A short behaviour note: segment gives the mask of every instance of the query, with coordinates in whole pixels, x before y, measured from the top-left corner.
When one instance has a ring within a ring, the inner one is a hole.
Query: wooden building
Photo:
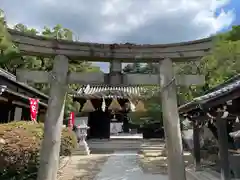
[[[200,152],[199,133],[200,129],[204,126],[209,128],[218,141],[219,149],[219,156],[221,171],[221,180],[231,180],[231,172],[234,176],[239,178],[240,172],[240,162],[239,155],[237,140],[230,136],[231,133],[240,130],[239,118],[240,116],[240,75],[237,75],[224,83],[212,89],[202,96],[194,99],[190,102],[179,107],[179,112],[182,117],[187,118],[192,122],[193,128],[193,134],[194,154],[195,158],[196,168],[199,169],[200,165],[201,156]]]
[[[135,87],[112,86],[104,85],[99,86],[95,85],[93,86],[87,85],[80,88],[74,97],[74,100],[79,102],[82,107],[87,100],[90,100],[95,110],[87,114],[88,118],[88,125],[90,128],[88,134],[88,138],[92,138],[97,139],[99,138],[106,139],[110,138],[111,131],[110,126],[111,128],[111,123],[123,123],[123,132],[128,133],[129,129],[128,124],[129,120],[127,114],[130,110],[130,100],[134,101],[140,98],[142,93],[144,93],[144,88],[135,86]],[[118,101],[118,102],[121,107],[121,109],[114,111],[108,109],[113,99]],[[103,103],[105,103],[105,111],[102,107]],[[83,110],[80,108],[79,113]],[[84,114],[84,112],[81,113]]]
[[[40,100],[39,107],[39,115],[38,117],[43,121],[44,117],[47,107],[48,101],[48,96],[44,94],[32,87],[26,84],[17,81],[15,76],[2,69],[0,69],[0,123],[6,123],[10,121],[17,120],[30,120],[30,111],[29,98],[36,98]]]

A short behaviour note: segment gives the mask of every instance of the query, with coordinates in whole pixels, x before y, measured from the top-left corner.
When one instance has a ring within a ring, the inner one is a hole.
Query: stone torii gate
[[[64,108],[65,96],[67,92],[67,86],[69,83],[92,84],[102,84],[104,83],[114,85],[161,85],[162,88],[161,95],[166,142],[168,154],[168,167],[170,180],[186,180],[184,160],[182,154],[182,143],[179,118],[177,105],[176,84],[186,85],[197,84],[203,84],[205,79],[201,76],[187,75],[174,77],[173,66],[173,62],[183,61],[198,60],[211,48],[212,42],[211,38],[204,39],[191,42],[163,45],[143,45],[121,44],[107,44],[85,43],[51,39],[40,36],[31,36],[8,29],[12,36],[13,42],[17,44],[20,51],[23,55],[32,55],[48,57],[55,56],[53,69],[50,73],[37,71],[19,70],[17,73],[18,80],[26,82],[29,81],[40,83],[50,83],[51,87],[50,92],[50,96],[44,131],[44,137],[41,149],[40,166],[38,176],[38,180],[55,180],[57,175],[59,156],[60,142]],[[98,73],[68,73],[68,58],[81,60],[110,62],[110,74]],[[131,63],[133,62],[155,62],[160,64],[160,74],[151,74],[147,75],[141,74],[121,74],[121,63]]]

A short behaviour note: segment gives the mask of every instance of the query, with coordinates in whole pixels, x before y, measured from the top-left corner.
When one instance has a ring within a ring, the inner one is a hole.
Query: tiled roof
[[[237,89],[240,89],[240,75],[239,75],[235,77],[230,79],[226,82],[214,88],[214,90],[211,90],[206,94],[202,96],[198,97],[187,103],[179,107],[180,114],[182,112],[184,112],[189,111],[197,108],[201,105],[209,102],[218,98],[222,97],[222,96],[232,92]]]
[[[20,82],[16,80],[16,76],[15,76],[12,74],[8,72],[1,68],[0,69],[0,76],[2,76],[6,78],[12,82],[13,82],[19,85],[20,86],[21,86],[30,90],[31,91],[32,91],[40,95],[41,96],[46,97],[44,98],[49,98],[49,96],[47,96],[47,95],[32,87],[24,83]]]
[[[142,87],[137,86],[131,87],[113,86],[101,85],[97,86],[93,86],[87,85],[88,86],[84,86],[79,89],[76,94],[75,97],[86,98],[114,98],[112,97],[119,98],[123,98],[136,97],[140,97],[146,90]]]

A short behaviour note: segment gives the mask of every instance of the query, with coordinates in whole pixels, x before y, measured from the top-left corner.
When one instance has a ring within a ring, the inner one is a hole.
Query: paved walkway
[[[168,180],[168,177],[165,175],[159,175],[161,174],[154,175],[148,174],[144,174],[141,169],[138,165],[137,158],[137,152],[135,151],[119,151],[121,152],[116,152],[112,155],[109,158],[102,168],[101,172],[99,173],[95,179],[96,180],[148,180],[146,179],[153,180]]]

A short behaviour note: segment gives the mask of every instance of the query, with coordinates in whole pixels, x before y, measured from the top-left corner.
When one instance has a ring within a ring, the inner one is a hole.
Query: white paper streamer
[[[102,106],[101,107],[103,112],[105,112],[106,106],[105,99],[103,98]]]
[[[238,123],[239,123],[239,119],[237,115],[235,122]]]
[[[224,111],[224,112],[221,118],[226,118],[229,114],[229,112],[228,111]]]

